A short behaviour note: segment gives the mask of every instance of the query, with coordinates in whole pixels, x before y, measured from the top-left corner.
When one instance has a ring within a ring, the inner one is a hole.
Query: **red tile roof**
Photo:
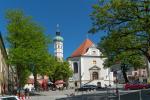
[[[91,40],[87,39],[80,45],[80,47],[73,52],[71,56],[71,57],[75,57],[84,55],[87,51],[87,49],[93,45],[93,42]]]

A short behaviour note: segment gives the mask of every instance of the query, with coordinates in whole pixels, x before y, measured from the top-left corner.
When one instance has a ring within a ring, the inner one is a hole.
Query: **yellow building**
[[[7,54],[4,44],[1,34],[0,35],[0,94],[6,94],[4,93],[8,92],[8,66],[6,62],[7,58],[8,58],[7,55]]]

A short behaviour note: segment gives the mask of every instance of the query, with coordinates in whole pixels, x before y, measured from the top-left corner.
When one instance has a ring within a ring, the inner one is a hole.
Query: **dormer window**
[[[96,54],[96,51],[92,51],[92,54]]]

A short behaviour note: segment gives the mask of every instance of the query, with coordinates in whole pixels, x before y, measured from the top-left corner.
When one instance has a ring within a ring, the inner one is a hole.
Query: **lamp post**
[[[33,75],[34,83],[34,87],[36,90],[36,85],[35,87],[36,83],[35,78],[35,67],[33,62],[30,62],[29,65],[31,67],[31,71]]]
[[[110,79],[110,68],[109,70],[109,74],[108,72],[109,78],[109,86],[111,86]]]
[[[118,94],[118,85],[117,87],[118,83],[117,72],[118,71],[114,71],[114,75],[116,76],[116,92],[115,90],[116,94],[117,96]]]

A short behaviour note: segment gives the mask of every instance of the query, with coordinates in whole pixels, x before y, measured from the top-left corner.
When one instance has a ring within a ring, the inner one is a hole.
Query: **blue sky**
[[[7,23],[5,17],[4,19],[5,13],[5,11],[8,9],[17,8],[22,9],[25,13],[27,15],[33,16],[33,20],[34,20],[43,26],[46,34],[50,34],[50,35],[52,39],[55,35],[56,28],[56,24],[59,24],[62,37],[64,38],[64,58],[66,58],[70,56],[75,49],[86,39],[88,30],[89,30],[92,25],[92,22],[89,16],[89,15],[92,11],[92,5],[96,3],[97,3],[98,0],[0,0],[0,32],[1,30],[3,36],[5,37],[7,35],[6,26]],[[96,44],[101,39],[99,38],[105,34],[102,32],[100,32],[94,35],[88,35],[89,39],[90,39]],[[51,45],[50,48],[50,53],[54,54],[53,53],[53,45]]]

